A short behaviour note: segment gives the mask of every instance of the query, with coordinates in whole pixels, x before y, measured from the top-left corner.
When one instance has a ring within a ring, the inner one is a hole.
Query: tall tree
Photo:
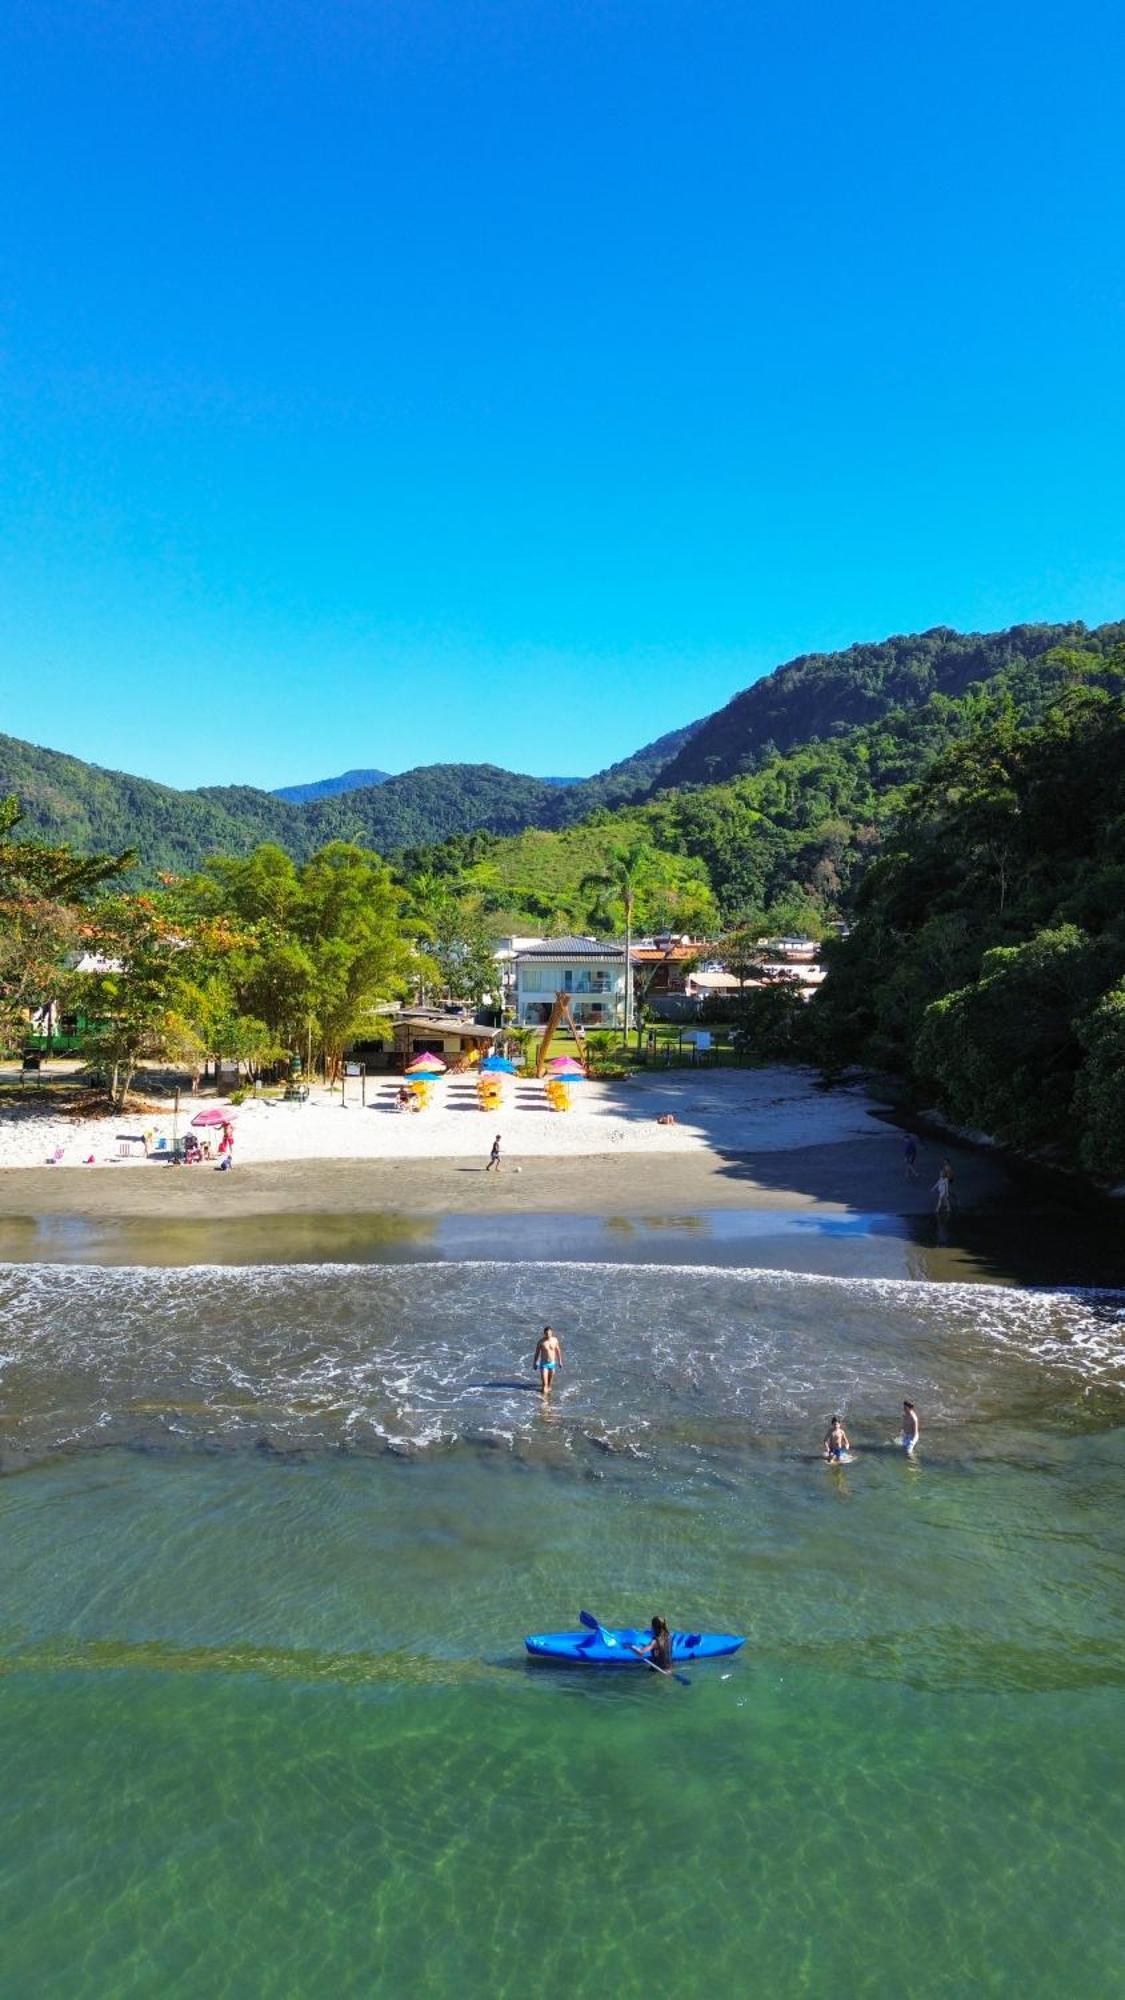
[[[347,843],[334,842],[314,856],[298,870],[300,897],[293,919],[295,934],[311,965],[310,997],[313,1023],[330,1077],[337,1075],[346,1042],[365,1023],[377,1000],[403,993],[409,981],[412,947],[402,915],[403,897],[379,855]]]
[[[132,855],[77,857],[67,846],[53,846],[35,840],[14,838],[22,818],[18,799],[11,797],[0,801],[0,1023],[9,1034],[15,1032],[30,1010],[48,1003],[59,994],[67,955],[81,943],[81,914],[98,890],[132,864]]]
[[[583,879],[581,889],[600,891],[608,908],[619,907],[624,920],[625,942],[625,1032],[627,1036],[633,1024],[633,1000],[632,935],[638,896],[651,879],[656,857],[651,844],[642,840],[623,846],[610,847],[603,867]]]

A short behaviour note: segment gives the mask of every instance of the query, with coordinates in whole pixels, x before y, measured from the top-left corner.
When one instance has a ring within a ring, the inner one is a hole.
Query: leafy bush
[[[1100,1178],[1125,1179],[1125,979],[1108,991],[1090,1014],[1077,1028],[1086,1061],[1075,1088],[1074,1110],[1081,1133],[1080,1157],[1086,1169]]]
[[[807,1006],[799,990],[791,981],[749,989],[740,999],[733,1036],[737,1047],[751,1058],[762,1062],[804,1060],[809,1053],[810,1041]]]
[[[1100,948],[1073,925],[1038,933],[1024,944],[994,949],[984,954],[979,982],[943,997],[927,1009],[917,1041],[914,1066],[921,1076],[933,1082],[953,1117],[1022,1146],[1040,1146],[1065,1136],[1082,1052],[1074,1024],[1095,998],[1104,972]]]

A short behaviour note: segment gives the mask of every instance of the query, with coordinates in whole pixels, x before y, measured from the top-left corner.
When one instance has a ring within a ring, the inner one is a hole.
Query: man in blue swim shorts
[[[562,1343],[549,1325],[544,1328],[538,1341],[533,1360],[533,1366],[539,1371],[541,1392],[544,1397],[549,1396],[556,1368],[561,1365],[563,1358]]]
[[[833,1415],[829,1430],[824,1441],[824,1457],[830,1461],[839,1462],[850,1450],[849,1440],[838,1415]]]

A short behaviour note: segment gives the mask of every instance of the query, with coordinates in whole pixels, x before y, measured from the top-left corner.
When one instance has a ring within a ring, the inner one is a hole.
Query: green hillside
[[[720,782],[753,770],[775,753],[815,740],[830,740],[893,711],[914,707],[939,694],[956,697],[1005,670],[1020,670],[1059,646],[1105,652],[1125,639],[1125,622],[1089,629],[1081,623],[1062,625],[1021,625],[989,634],[962,634],[944,627],[831,653],[801,655],[752,685],[700,725],[677,756],[659,774],[660,789]]]
[[[274,841],[296,853],[305,851],[300,809],[251,788],[233,788],[205,793],[185,792],[126,774],[108,771],[75,758],[0,735],[0,795],[17,795],[22,806],[24,834],[69,844],[81,853],[138,850],[139,872],[150,878],[162,869],[180,873],[195,868],[209,853],[246,853],[259,841]]]
[[[953,748],[927,773],[860,889],[852,935],[832,949],[830,975],[809,1014],[816,1052],[831,1064],[868,1061],[907,1077],[922,1104],[942,1106],[957,1122],[1114,1180],[1125,1176],[1125,718],[1125,646],[1114,674],[1065,690],[1039,720],[1021,728],[1010,711]]]
[[[277,843],[299,861],[330,841],[343,838],[390,855],[478,834],[514,836],[532,827],[555,833],[585,824],[593,814],[644,807],[652,837],[664,849],[703,862],[723,908],[756,907],[776,897],[779,883],[801,881],[828,902],[844,894],[869,854],[898,787],[915,779],[950,737],[969,726],[955,705],[975,690],[1002,692],[1026,713],[1054,682],[1045,662],[1063,645],[1097,660],[1125,638],[1125,623],[1088,630],[1083,626],[1022,626],[988,635],[959,635],[944,628],[835,654],[804,656],[750,687],[714,716],[669,734],[592,778],[567,786],[485,765],[427,765],[357,790],[322,794],[299,804],[244,785],[181,791],[0,736],[0,795],[20,798],[27,832],[88,852],[137,850],[139,876],[191,871],[216,852],[243,856],[264,840]]]
[[[317,796],[299,804],[245,785],[184,791],[89,764],[79,759],[0,735],[0,797],[16,794],[22,805],[26,832],[88,853],[136,849],[139,875],[149,880],[161,871],[190,872],[216,853],[244,855],[264,840],[274,842],[301,860],[332,839],[352,840],[385,853],[481,828],[503,835],[531,825],[564,826],[597,809],[644,793],[691,734],[685,727],[592,778],[570,787],[484,765],[427,765],[360,789]]]
[[[609,849],[645,840],[662,858],[648,891],[641,921],[660,927],[692,929],[712,897],[711,918],[725,925],[770,912],[778,922],[816,924],[848,907],[858,884],[917,787],[941,756],[1006,717],[1015,726],[1036,724],[1068,689],[1093,682],[1112,694],[1125,687],[1125,646],[1109,658],[1090,645],[1082,650],[1058,649],[1035,660],[1014,659],[986,686],[954,699],[942,694],[832,741],[816,742],[768,759],[758,771],[725,784],[674,792],[594,815],[569,830],[527,830],[503,840],[482,833],[459,837],[435,849],[413,849],[402,858],[406,874],[441,874],[479,895],[503,928],[586,926],[594,921],[598,897],[582,884],[599,869]]]

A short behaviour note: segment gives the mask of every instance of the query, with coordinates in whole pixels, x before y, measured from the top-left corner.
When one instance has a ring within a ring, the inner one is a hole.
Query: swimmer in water
[[[824,1457],[830,1461],[839,1462],[845,1453],[850,1452],[850,1442],[838,1415],[833,1415],[829,1429],[824,1441]]]
[[[909,1399],[904,1399],[903,1410],[902,1444],[907,1455],[912,1453],[918,1441],[920,1433],[920,1425],[915,1406]]]
[[[546,1325],[537,1344],[532,1365],[539,1371],[541,1393],[545,1398],[550,1394],[555,1371],[563,1362],[563,1352],[560,1340],[551,1327]]]

